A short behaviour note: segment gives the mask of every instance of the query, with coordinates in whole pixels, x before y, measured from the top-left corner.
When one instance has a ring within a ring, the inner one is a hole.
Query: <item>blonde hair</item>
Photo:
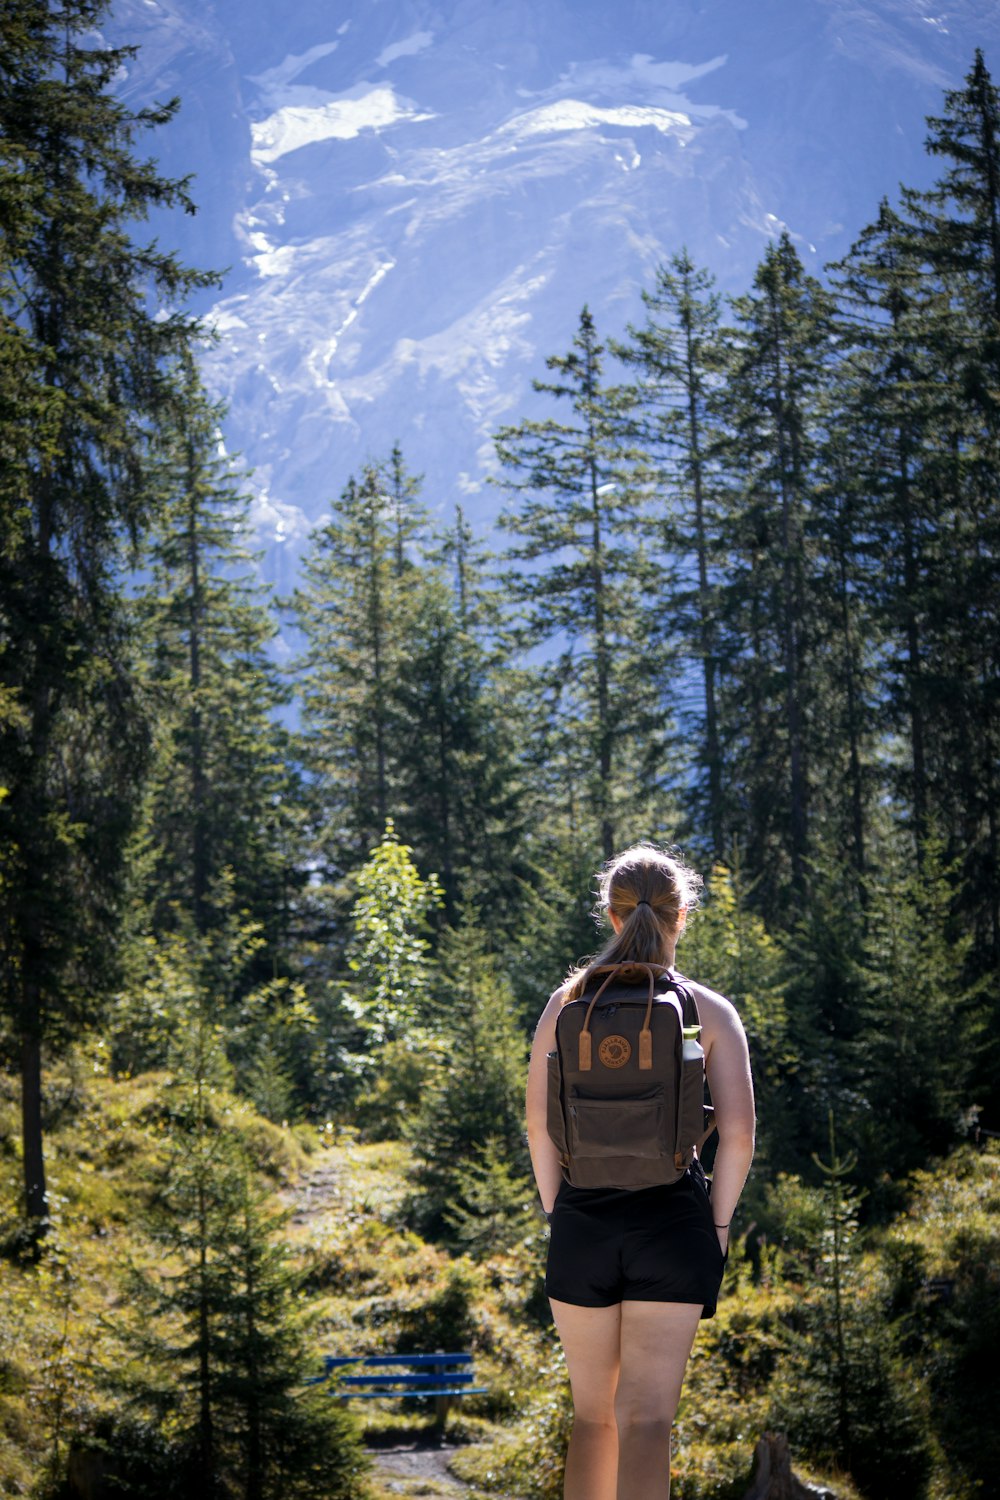
[[[697,905],[702,879],[698,874],[653,844],[643,842],[632,846],[608,861],[598,876],[598,900],[594,916],[612,913],[622,924],[597,955],[568,975],[565,985],[564,1001],[575,999],[583,992],[592,973],[602,965],[636,963],[664,965],[671,955],[685,912]]]

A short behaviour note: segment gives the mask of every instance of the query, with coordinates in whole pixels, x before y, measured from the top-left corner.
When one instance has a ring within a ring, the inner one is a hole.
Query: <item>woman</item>
[[[639,844],[611,860],[600,877],[600,908],[607,912],[614,935],[601,952],[552,994],[537,1025],[529,1070],[527,1094],[528,1139],[536,1182],[551,1229],[546,1287],[568,1367],[575,1418],[566,1461],[565,1500],[664,1500],[669,1494],[670,1434],[687,1362],[700,1317],[713,1315],[728,1246],[729,1227],[752,1160],[755,1124],[752,1084],[744,1029],[732,1005],[720,995],[688,980],[700,1013],[705,1063],[719,1136],[709,1200],[700,1163],[672,1185],[633,1190],[576,1188],[564,1181],[557,1150],[547,1131],[547,1056],[555,1047],[556,1018],[563,1005],[583,994],[596,967],[631,961],[673,966],[676,943],[701,884],[698,876],[650,844]]]

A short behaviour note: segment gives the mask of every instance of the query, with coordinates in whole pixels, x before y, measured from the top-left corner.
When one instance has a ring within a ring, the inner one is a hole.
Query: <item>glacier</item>
[[[425,501],[446,521],[458,500],[483,531],[492,528],[500,503],[491,438],[497,424],[542,409],[531,385],[548,354],[566,351],[585,302],[605,336],[642,317],[641,293],[661,261],[684,245],[731,293],[745,289],[769,239],[787,227],[812,272],[841,253],[901,181],[925,185],[936,171],[923,154],[924,116],[940,109],[942,89],[960,86],[977,44],[1000,73],[1000,7],[987,0],[622,0],[615,8],[584,0],[299,0],[293,7],[255,0],[118,0],[108,36],[140,45],[119,88],[133,105],[180,94],[181,111],[154,144],[167,171],[194,176],[197,219],[154,220],[154,232],[194,264],[229,268],[221,293],[206,294],[198,308],[217,335],[203,359],[208,384],[228,405],[226,446],[245,455],[266,576],[286,588],[312,527],[357,466],[400,443],[410,467],[425,475]]]

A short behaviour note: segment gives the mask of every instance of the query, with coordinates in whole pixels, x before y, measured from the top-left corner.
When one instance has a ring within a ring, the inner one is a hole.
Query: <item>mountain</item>
[[[732,293],[745,288],[769,238],[787,226],[812,271],[842,252],[900,181],[920,186],[934,176],[923,150],[924,116],[939,109],[944,88],[960,86],[978,45],[1000,71],[1000,7],[992,0],[579,0],[220,0],[119,0],[107,36],[141,48],[120,77],[121,93],[134,105],[179,94],[182,110],[152,146],[170,172],[193,175],[200,215],[153,226],[192,263],[230,268],[222,291],[203,305],[219,336],[205,361],[209,383],[230,405],[225,438],[254,467],[255,515],[271,579],[287,588],[308,531],[352,471],[399,440],[410,467],[426,475],[425,499],[447,515],[457,500],[485,527],[498,509],[491,435],[497,424],[529,412],[546,354],[566,350],[585,302],[603,334],[621,334],[659,262],[684,244]]]

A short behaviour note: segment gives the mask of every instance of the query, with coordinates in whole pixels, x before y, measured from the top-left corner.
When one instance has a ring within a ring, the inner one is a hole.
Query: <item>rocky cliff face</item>
[[[206,360],[211,385],[231,403],[226,438],[254,466],[258,522],[270,576],[287,586],[308,529],[359,462],[400,441],[411,467],[426,474],[426,499],[447,512],[457,499],[485,525],[499,503],[488,485],[494,426],[527,410],[546,354],[566,349],[585,301],[605,333],[621,333],[659,261],[684,244],[731,291],[744,289],[769,237],[787,225],[812,270],[843,250],[899,182],[925,183],[933,172],[922,153],[923,119],[965,75],[977,44],[1000,74],[1000,7],[990,0],[624,0],[615,5],[586,0],[219,0],[118,0],[111,35],[142,47],[121,87],[135,101],[180,94],[183,112],[156,144],[166,168],[196,174],[197,220],[154,226],[191,261],[232,269],[210,311],[220,339]]]

